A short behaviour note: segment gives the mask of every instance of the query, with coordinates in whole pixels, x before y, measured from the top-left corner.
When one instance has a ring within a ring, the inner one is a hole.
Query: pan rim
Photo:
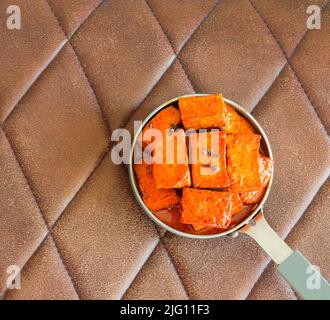
[[[235,235],[238,231],[252,220],[262,208],[267,199],[272,185],[274,172],[274,165],[272,168],[271,176],[267,187],[263,197],[257,206],[251,213],[251,214],[244,219],[232,228],[222,232],[213,234],[193,234],[178,230],[168,225],[162,221],[150,210],[146,206],[140,194],[134,172],[133,165],[134,149],[139,135],[144,127],[149,121],[153,117],[160,111],[176,101],[180,98],[198,96],[206,96],[211,95],[206,93],[197,93],[193,94],[189,94],[176,97],[169,100],[161,104],[148,114],[134,134],[129,156],[129,163],[128,167],[130,184],[137,201],[145,213],[157,224],[168,231],[174,234],[188,238],[201,239],[208,239],[231,235]],[[245,109],[237,103],[224,97],[224,101],[233,107],[242,115],[243,115],[262,137],[263,140],[266,147],[266,152],[268,157],[273,160],[272,150],[268,138],[263,129],[253,116]]]

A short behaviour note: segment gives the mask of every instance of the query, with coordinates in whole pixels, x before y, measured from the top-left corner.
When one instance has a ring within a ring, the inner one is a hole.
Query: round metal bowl
[[[129,172],[129,179],[134,194],[138,202],[146,214],[156,223],[168,231],[180,236],[191,238],[203,239],[219,237],[227,235],[237,235],[237,231],[247,224],[251,220],[253,219],[262,208],[268,196],[272,184],[273,176],[273,171],[272,171],[269,183],[262,199],[255,209],[251,213],[250,215],[232,228],[225,231],[213,234],[193,234],[175,229],[158,219],[152,211],[147,208],[142,198],[136,179],[133,166],[135,145],[136,145],[138,137],[144,127],[158,112],[176,102],[182,97],[199,96],[206,96],[209,94],[191,94],[178,97],[165,102],[153,110],[145,119],[135,133],[130,151]],[[242,107],[236,103],[228,99],[224,99],[226,103],[230,105],[241,115],[248,120],[248,121],[254,128],[256,132],[262,136],[261,143],[261,147],[264,154],[270,158],[273,159],[271,147],[268,139],[263,129],[262,128],[250,113],[249,113]]]

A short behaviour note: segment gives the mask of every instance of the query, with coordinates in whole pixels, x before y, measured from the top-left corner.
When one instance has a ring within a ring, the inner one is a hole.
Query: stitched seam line
[[[60,219],[70,207],[74,199],[79,195],[81,191],[92,177],[98,168],[109,153],[110,152],[106,152],[101,158],[95,167],[85,181],[81,186],[73,197],[62,212],[54,222],[50,225],[50,229],[54,229]],[[26,261],[23,266],[22,265],[21,271],[23,271],[25,267],[37,252],[38,250],[43,244],[46,240],[50,234],[48,228],[46,234],[32,254]],[[2,294],[4,298],[5,294],[8,290],[8,289]],[[6,137],[9,143],[9,141],[8,136],[6,135]],[[53,242],[55,242],[54,239],[56,237],[53,237]],[[4,130],[2,130],[5,134]]]
[[[276,42],[283,55],[286,60],[286,65],[287,63],[290,67],[303,92],[306,96],[314,110],[315,113],[321,124],[324,128],[326,130],[325,126],[322,121],[310,97],[302,83],[297,75],[296,71],[295,70],[290,61],[291,58],[293,56],[294,50],[290,57],[290,58],[288,58],[282,46],[272,30],[267,22],[261,13],[253,3],[249,0],[247,0],[253,8],[265,25]],[[327,6],[328,2],[326,2],[326,4],[322,7],[322,11]],[[307,29],[306,34],[308,30],[309,29]]]
[[[160,244],[161,242],[159,237],[158,240],[154,248],[149,255],[141,267],[137,272],[135,276],[131,282],[127,287],[126,289],[119,300],[123,300],[127,294],[129,290],[132,286],[132,285],[136,280],[141,273],[143,269],[147,263],[150,259],[150,258],[156,251]]]
[[[262,20],[278,45],[282,53],[286,60],[286,62],[283,67],[266,92],[258,102],[255,107],[257,107],[262,100],[267,94],[269,92],[279,76],[288,64],[305,94],[307,98],[312,106],[321,124],[325,128],[325,127],[320,118],[307,93],[304,89],[291,64],[290,61],[296,52],[300,44],[301,44],[308,33],[309,29],[306,30],[292,51],[290,57],[287,57],[284,50],[276,37],[266,21],[259,11],[251,1],[247,0],[254,9],[258,15]],[[271,260],[266,264],[260,275],[251,288],[245,299],[247,299],[265,272],[267,268],[270,264]],[[302,213],[300,217],[293,227],[289,231],[286,239],[300,220],[304,215],[308,207]],[[328,0],[322,8],[322,12],[325,9],[329,2]],[[313,201],[316,196],[318,192],[317,191],[311,202]],[[298,298],[295,292],[291,289],[295,296]]]
[[[291,55],[287,58],[286,57],[286,62],[283,66],[282,68],[273,81],[270,86],[259,100],[255,105],[251,112],[259,105],[262,100],[268,93],[285,68],[287,65],[288,67],[288,63],[292,58],[298,49],[300,45],[304,42],[304,40],[307,35],[309,30],[307,28],[306,30],[303,34],[300,39],[295,46],[292,51]]]
[[[128,122],[134,113],[136,113],[153,91],[163,78],[164,76],[177,60],[177,57],[186,46],[190,40],[194,35],[196,32],[204,23],[209,17],[215,9],[219,3],[221,1],[219,0],[215,3],[215,4],[210,10],[208,14],[203,18],[197,26],[192,32],[188,39],[185,41],[180,49],[177,53],[173,52],[175,53],[173,60],[163,73],[152,87],[138,106],[131,111],[126,122]],[[188,77],[186,72],[183,67],[181,62],[179,61],[180,64],[188,81],[189,82],[192,89],[196,92],[196,91],[193,87],[191,82]],[[168,40],[169,41],[173,51],[174,51],[173,47],[170,41]],[[151,6],[147,4],[152,12]]]
[[[63,43],[59,48],[59,49],[55,55],[50,58],[50,59],[46,65],[42,67],[38,75],[36,75],[36,76],[28,86],[21,96],[12,108],[8,113],[4,119],[2,123],[2,127],[11,116],[16,109],[24,98],[30,91],[34,85],[48,68],[57,57],[62,51],[67,43],[67,38],[66,40],[65,38]]]
[[[110,152],[110,150],[105,152],[105,154],[100,157],[100,159],[93,170],[91,172],[72,198],[57,218],[52,224],[49,228],[54,229],[55,228],[58,222],[70,207],[73,202],[75,199],[80,193],[85,186],[92,177],[96,171]],[[49,232],[47,232],[45,236],[34,252],[32,254],[27,260],[24,264],[21,270],[23,270],[26,265],[33,257],[38,249],[43,243],[47,238],[49,236]],[[6,136],[8,141],[9,141],[7,134]],[[5,130],[2,130],[4,133],[5,134]],[[4,291],[7,292],[8,290]],[[54,239],[53,240],[55,243]]]
[[[172,256],[169,252],[167,247],[163,239],[165,235],[164,236],[160,238],[160,241],[163,246],[165,250],[165,252],[176,273],[183,289],[184,289],[184,291],[189,300],[191,300],[191,297],[189,292],[188,291],[187,287],[184,282],[183,278],[180,272],[179,272],[177,267]]]
[[[41,239],[40,243],[39,243],[34,251],[31,255],[26,261],[23,265],[20,270],[20,275],[24,271],[27,265],[32,258],[38,251],[41,247],[49,235],[49,232],[46,226],[46,232],[45,236]],[[0,293],[0,300],[5,300],[5,297],[9,290],[7,287],[3,293]]]
[[[175,56],[173,63],[177,60],[181,66],[193,90],[196,92],[196,91],[191,81],[188,77],[177,55],[176,55],[174,47],[167,34],[160,23],[159,19],[158,18],[151,7],[150,6],[147,0],[145,0],[145,2],[151,13],[161,29],[171,47],[173,52]],[[175,272],[177,275],[185,292],[190,300],[189,295],[180,275],[171,257],[170,256],[166,246],[164,245],[163,241],[160,236],[158,230],[157,231],[160,240],[158,241],[162,244],[167,255],[174,268]],[[132,282],[128,289],[132,286],[133,282]]]
[[[170,262],[172,265],[177,275],[183,289],[188,299],[191,300],[191,298],[186,286],[184,282],[181,274],[180,274],[176,265],[171,254],[169,252],[167,246],[164,241],[164,238],[167,233],[167,231],[162,235],[160,234],[158,229],[155,227],[157,233],[161,243]]]
[[[295,69],[290,62],[288,63],[302,91],[305,95],[309,101],[321,125],[322,126],[327,133],[327,130],[315,106],[311,97],[308,93],[301,79],[299,78]]]
[[[152,256],[156,251],[159,246],[162,245],[164,249],[166,255],[174,269],[180,282],[181,282],[181,286],[187,297],[190,301],[190,297],[183,282],[183,280],[181,276],[177,271],[177,269],[171,256],[168,251],[167,247],[163,241],[165,234],[162,236],[160,235],[158,230],[155,228],[158,235],[159,239],[157,244],[148,257],[143,265],[137,273],[136,275],[128,287],[123,294],[121,298],[121,300],[123,300],[127,294],[127,293],[131,287],[133,287],[136,280],[141,273],[143,269]]]
[[[320,190],[321,189],[322,189],[327,181],[327,177],[321,184],[316,192],[314,196],[311,200],[307,205],[305,209],[302,213],[301,215],[293,226],[289,231],[285,238],[284,239],[285,242],[287,239],[294,230],[303,217],[305,213],[310,207],[314,201]],[[247,299],[250,295],[253,290],[259,282],[261,278],[270,264],[272,263],[272,260],[270,259],[263,269],[259,277],[256,281],[251,288],[251,289],[248,294],[247,294],[245,299]],[[298,299],[300,299],[297,295],[295,291],[290,287],[290,288],[292,292],[296,297]]]
[[[97,104],[106,127],[110,136],[111,136],[111,130],[108,123],[106,114],[101,104],[97,95],[96,95],[94,86],[92,86],[91,82],[88,76],[87,75],[85,70],[82,64],[79,56],[76,51],[74,44],[71,41],[72,37],[69,38],[59,18],[50,4],[48,0],[46,0],[46,1],[54,16],[57,21],[57,22],[73,51],[75,55],[80,68],[84,75],[92,92],[94,98]],[[103,0],[100,4],[100,6],[103,2]]]
[[[52,226],[55,226],[55,222],[51,227],[47,224],[34,192],[27,176],[23,170],[23,168],[19,161],[15,151],[3,127],[5,122],[10,116],[37,81],[48,68],[51,64],[58,56],[64,48],[68,42],[72,46],[70,42],[72,38],[91,17],[106,0],[101,1],[82,22],[69,38],[65,32],[48,1],[46,0],[49,7],[63,32],[65,36],[65,41],[60,49],[35,79],[29,86],[25,93],[21,97],[16,104],[9,113],[5,119],[1,124],[1,129],[2,127],[6,138],[11,148],[15,158],[19,166],[38,207],[43,220],[48,231],[43,239],[32,254],[27,260],[23,266],[22,271],[38,250],[49,236],[52,238],[55,247],[59,257],[67,274],[71,281],[73,287],[76,292],[78,298],[80,299],[77,289],[70,275],[61,255],[57,244],[53,236],[52,230]],[[100,161],[95,167],[82,185],[78,190],[69,203],[59,216],[56,221],[57,222],[76,196],[96,170],[102,162],[108,153],[108,152],[103,156],[102,156]],[[89,80],[85,74],[88,82],[98,104],[98,100],[93,89],[90,84]],[[84,71],[78,57],[73,47],[72,49],[75,53],[78,61],[84,73]],[[9,289],[6,289],[2,296],[3,300]],[[104,119],[104,115],[99,104],[100,111],[103,118]],[[105,125],[109,131],[108,123],[104,120]]]
[[[95,7],[92,11],[82,22],[69,38],[64,39],[64,43],[63,44],[58,51],[42,69],[40,72],[31,83],[28,87],[27,89],[18,100],[11,110],[9,112],[5,119],[3,120],[3,124],[5,123],[14,111],[19,105],[24,97],[28,94],[34,85],[37,81],[43,74],[62,51],[67,43],[68,43],[68,39],[71,39],[92,16],[105,1],[107,1],[108,0],[103,0],[99,5]]]
[[[63,26],[60,21],[59,17],[58,17],[50,4],[48,0],[46,0],[47,3],[54,16],[58,23],[58,24],[66,38],[74,53],[81,70],[82,71],[87,82],[91,90],[93,96],[96,102],[98,107],[104,124],[108,132],[108,136],[109,140],[111,135],[112,130],[111,129],[105,112],[93,86],[81,62],[81,60],[76,50],[74,45],[71,41],[73,35],[69,38]],[[58,217],[53,224],[53,229],[56,224],[60,219],[64,212],[68,209],[70,205],[83,188],[93,175],[94,173],[102,163],[109,153],[110,152],[111,142],[109,141],[107,147],[101,156],[94,168],[80,187],[67,205],[62,212]],[[106,0],[102,0],[99,4],[93,11],[91,14],[97,10]]]
[[[48,234],[52,239],[54,243],[56,250],[65,270],[79,299],[80,299],[80,294],[79,296],[78,291],[74,282],[64,262],[61,254],[59,250],[56,242],[53,237],[52,230],[48,224],[46,220],[39,204],[37,195],[34,193],[31,182],[30,182],[28,177],[26,174],[24,169],[19,160],[14,148],[13,148],[11,143],[5,131],[3,130],[5,136],[12,150],[13,154],[26,182],[29,189],[34,199],[39,211],[41,217],[48,231],[48,233],[42,242],[27,261],[23,267],[26,265],[35,254],[37,250],[45,240],[47,238]],[[6,293],[7,289],[5,292]]]
[[[150,6],[147,2],[146,0],[145,0],[146,4],[149,8],[152,14],[158,23],[160,27],[168,41],[173,51],[175,56],[173,60],[173,61],[163,73],[158,80],[147,94],[143,100],[138,107],[133,110],[132,113],[136,112],[140,107],[143,103],[153,91],[154,89],[158,84],[166,73],[174,63],[177,59],[177,55],[181,52],[192,37],[208,18],[217,6],[219,4],[220,0],[217,1],[216,3],[206,16],[201,21],[181,48],[176,55],[172,44],[169,39],[165,33],[163,29]],[[167,254],[172,263],[177,275],[181,282],[184,290],[186,293],[188,298],[190,299],[187,290],[184,285],[182,280],[181,275],[179,275],[178,271],[175,266],[172,259],[169,254],[165,245],[163,244],[164,248],[167,252]],[[195,91],[192,84],[187,75],[182,65],[178,59],[179,62],[193,90]],[[162,239],[166,235],[164,233],[163,237],[160,236],[159,234],[157,229],[156,229],[160,240],[162,243]],[[129,286],[126,291],[127,292],[133,284],[134,280],[133,280]],[[149,255],[149,257],[141,268],[139,272],[141,271],[141,270],[148,261],[150,257]],[[123,297],[126,294],[124,293]]]
[[[181,66],[181,67],[193,90],[196,92],[194,86],[188,76],[178,56],[175,51],[174,47],[167,34],[160,23],[159,19],[149,4],[147,0],[145,0],[145,2],[151,13],[162,31],[168,42],[175,56],[175,57],[171,65],[177,60]],[[160,242],[163,246],[168,257],[174,269],[189,300],[190,300],[190,297],[187,290],[182,278],[171,256],[168,251],[167,247],[164,243],[162,238],[159,234],[157,229],[157,231],[160,241]],[[220,1],[218,1],[206,16],[207,18],[211,14],[219,2]],[[186,43],[188,43],[194,33],[195,32],[193,32],[188,39]],[[127,290],[129,290],[134,281],[133,279],[133,281]],[[161,79],[166,72],[166,70],[160,78]],[[179,52],[186,46],[184,45]],[[150,255],[146,262],[146,264],[150,257]],[[156,83],[155,87],[157,84],[160,80]],[[205,21],[205,19],[201,21]],[[142,269],[144,265],[143,265],[141,269]]]
[[[145,2],[147,6],[152,14],[155,20],[159,26],[162,32],[166,38],[175,56],[175,59],[173,60],[177,60],[181,66],[189,82],[195,92],[196,92],[194,86],[185,71],[178,56],[175,51],[174,47],[167,33],[161,24],[159,18],[151,7],[148,2],[148,0],[145,0]],[[189,37],[188,42],[190,39]]]

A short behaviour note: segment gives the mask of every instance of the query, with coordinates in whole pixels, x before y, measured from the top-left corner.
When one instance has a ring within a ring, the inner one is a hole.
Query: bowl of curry
[[[274,162],[269,142],[263,130],[256,120],[243,108],[231,100],[224,98],[222,94],[194,94],[178,97],[164,103],[149,114],[135,133],[130,154],[129,175],[132,188],[138,202],[151,219],[167,230],[179,235],[194,238],[206,238],[222,236],[234,233],[247,223],[259,212],[267,197],[272,183]],[[174,156],[168,156],[169,150],[173,150]]]

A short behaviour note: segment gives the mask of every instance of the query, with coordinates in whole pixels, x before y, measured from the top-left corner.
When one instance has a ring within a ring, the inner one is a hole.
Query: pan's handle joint
[[[239,232],[244,233],[252,237],[267,253],[273,260],[276,264],[280,264],[293,254],[292,250],[280,237],[270,226],[266,220],[262,211],[262,209],[254,219],[248,224],[243,227]]]

